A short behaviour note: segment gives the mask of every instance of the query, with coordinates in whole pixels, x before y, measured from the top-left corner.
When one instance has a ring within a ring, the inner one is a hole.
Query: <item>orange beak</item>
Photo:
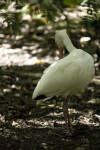
[[[63,58],[63,54],[64,48],[63,47],[59,47],[59,56],[61,60]]]

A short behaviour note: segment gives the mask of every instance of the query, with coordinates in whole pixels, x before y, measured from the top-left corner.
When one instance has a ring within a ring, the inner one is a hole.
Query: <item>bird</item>
[[[33,93],[32,99],[37,100],[44,99],[48,98],[48,99],[53,97],[56,96],[62,96],[63,101],[63,105],[62,107],[65,121],[66,133],[67,135],[71,135],[73,133],[72,126],[70,120],[68,109],[68,102],[72,96],[82,91],[88,85],[95,74],[94,63],[93,57],[82,49],[77,49],[72,43],[68,35],[64,29],[62,30],[60,30],[56,31],[55,38],[55,43],[57,44],[59,52],[59,55],[60,59],[56,61],[52,64],[45,70],[44,70],[43,74],[36,87]],[[64,47],[68,50],[69,54],[68,55],[64,57]]]

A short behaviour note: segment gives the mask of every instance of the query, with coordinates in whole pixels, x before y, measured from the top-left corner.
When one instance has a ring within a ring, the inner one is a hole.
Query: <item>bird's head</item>
[[[63,53],[64,48],[64,44],[63,40],[64,42],[64,38],[66,35],[66,31],[64,30],[59,30],[57,31],[56,32],[55,37],[55,41],[57,45],[59,50],[60,58],[63,58]]]

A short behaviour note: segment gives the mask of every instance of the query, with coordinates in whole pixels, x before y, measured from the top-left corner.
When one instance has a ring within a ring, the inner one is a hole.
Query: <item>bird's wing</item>
[[[59,62],[57,61],[55,62],[48,67],[48,68],[44,70],[43,74],[45,74],[47,72]]]
[[[78,80],[81,73],[80,68],[81,67],[79,61],[78,63],[78,58],[77,60],[73,59],[75,60],[70,60],[68,56],[66,57],[65,58],[58,61],[49,66],[44,72],[43,76],[42,77],[38,83],[38,84],[33,94],[33,98],[34,98],[40,95],[45,95],[49,97],[49,96],[51,97],[56,95],[60,95],[64,93],[64,92],[68,90],[77,83],[77,79]]]

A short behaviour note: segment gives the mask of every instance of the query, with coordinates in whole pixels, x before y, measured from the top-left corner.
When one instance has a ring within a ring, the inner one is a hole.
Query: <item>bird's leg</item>
[[[68,110],[68,106],[69,96],[65,99],[64,98],[63,107],[63,111],[65,120],[66,128],[66,134],[69,134],[70,136],[71,132],[71,126],[69,114]]]

